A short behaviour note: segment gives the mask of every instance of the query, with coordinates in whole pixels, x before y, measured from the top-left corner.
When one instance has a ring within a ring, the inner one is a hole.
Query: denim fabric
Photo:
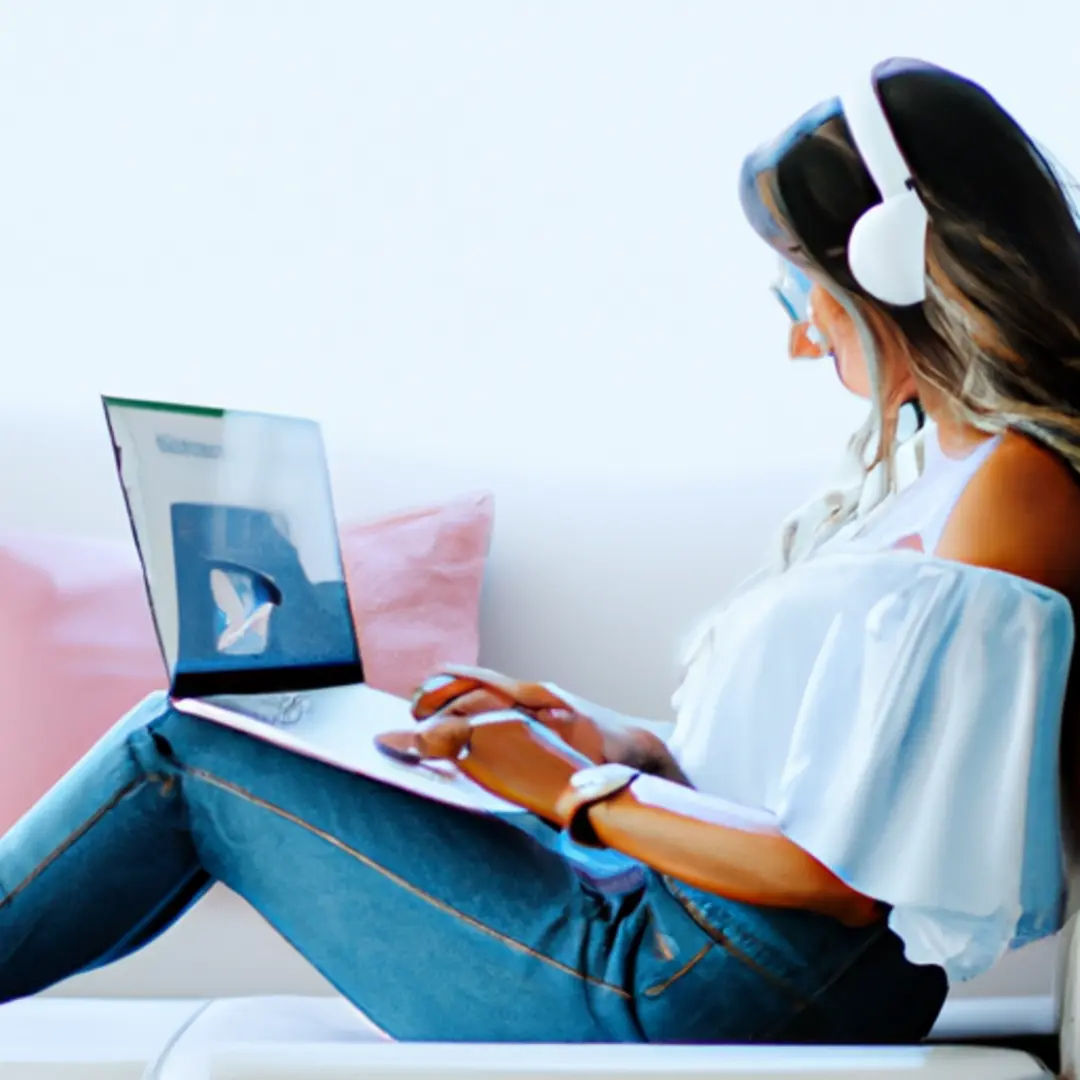
[[[821,916],[748,907],[699,892],[618,858],[608,864],[617,887],[602,888],[602,864],[564,850],[556,833],[536,821],[506,821],[453,810],[174,712],[156,695],[137,707],[0,842],[0,1001],[33,993],[64,977],[118,959],[165,930],[216,879],[245,898],[373,1021],[398,1039],[476,1041],[910,1041],[927,1033],[945,996],[941,969],[908,965],[895,936],[883,925],[855,931]]]

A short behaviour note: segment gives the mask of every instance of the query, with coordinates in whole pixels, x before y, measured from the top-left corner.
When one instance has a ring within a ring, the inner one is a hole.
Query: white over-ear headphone
[[[914,187],[909,167],[898,145],[878,94],[875,80],[872,76],[858,82],[841,100],[842,110],[856,148],[884,200],[870,209],[856,222],[848,242],[848,262],[854,278],[868,292],[881,301],[898,306],[911,306],[926,299],[925,245],[929,218],[927,210]]]

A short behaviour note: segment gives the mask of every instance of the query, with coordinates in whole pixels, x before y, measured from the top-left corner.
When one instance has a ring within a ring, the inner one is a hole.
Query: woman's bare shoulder
[[[1010,431],[969,483],[948,521],[937,550],[938,556],[1013,573],[1062,592],[1075,604],[1080,604],[1080,478],[1067,462],[1045,446],[1025,436]]]

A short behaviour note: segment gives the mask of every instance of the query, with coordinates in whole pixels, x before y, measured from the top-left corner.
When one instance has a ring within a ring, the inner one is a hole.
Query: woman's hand
[[[873,899],[854,892],[823,865],[780,833],[772,822],[762,822],[762,814],[648,777],[641,777],[648,789],[639,794],[633,785],[585,811],[593,842],[618,850],[678,880],[739,902],[816,911],[860,927],[882,917],[882,909]],[[464,774],[491,793],[529,811],[559,828],[565,828],[574,810],[572,775],[592,762],[558,738],[550,728],[512,709],[474,717],[437,715],[408,730],[377,736],[378,749],[397,760],[414,764],[433,759],[452,761]]]
[[[376,744],[383,753],[401,762],[416,764],[428,760],[449,760],[470,779],[496,796],[530,811],[557,827],[564,825],[557,805],[566,792],[574,773],[594,762],[562,741],[549,727],[511,709],[475,717],[438,714],[407,731],[385,733],[376,738]]]
[[[683,784],[688,782],[662,740],[653,732],[633,725],[607,721],[578,711],[553,689],[542,684],[518,681],[485,669],[460,666],[448,666],[422,684],[413,698],[412,713],[417,720],[424,721],[436,717],[474,717],[511,708],[540,723],[594,764],[615,762]]]

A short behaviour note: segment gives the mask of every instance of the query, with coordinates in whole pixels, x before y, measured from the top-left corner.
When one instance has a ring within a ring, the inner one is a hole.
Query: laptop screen
[[[346,588],[322,436],[314,421],[280,416],[105,397],[104,404],[132,528],[143,566],[151,606],[174,697],[297,691],[364,681],[362,666]]]

